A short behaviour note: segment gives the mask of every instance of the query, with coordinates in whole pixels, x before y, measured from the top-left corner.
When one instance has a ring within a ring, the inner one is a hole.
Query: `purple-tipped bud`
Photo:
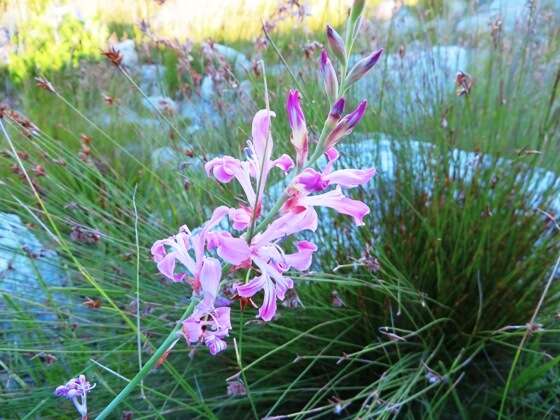
[[[305,119],[301,105],[300,98],[300,93],[296,90],[290,90],[287,98],[286,107],[289,122],[292,132],[291,141],[296,151],[296,165],[301,168],[304,165],[307,158],[308,150],[308,133]]]
[[[342,96],[332,106],[327,119],[327,126],[332,130],[340,120],[344,111],[345,100]]]
[[[305,126],[305,120],[303,112],[300,101],[300,93],[295,89],[290,90],[287,98],[286,107],[288,118],[289,123],[292,130],[300,127]]]
[[[346,64],[346,53],[343,39],[336,31],[336,30],[327,24],[326,29],[327,38],[329,46],[332,52],[335,56],[342,64]]]
[[[354,111],[347,115],[344,119],[347,119],[346,123],[349,130],[352,130],[358,123],[363,117],[367,108],[367,100],[362,100],[359,104]]]
[[[325,142],[325,147],[328,151],[328,149],[335,146],[343,137],[349,135],[357,124],[363,117],[367,108],[367,100],[362,100],[356,108],[356,109],[342,118],[335,127],[328,135]]]
[[[354,0],[351,11],[351,22],[354,23],[359,19],[363,11],[365,4],[365,0]]]
[[[371,69],[379,60],[384,50],[381,48],[370,55],[358,61],[351,70],[348,75],[346,81],[346,87],[351,85],[360,79],[371,70]]]
[[[344,110],[345,105],[345,101],[344,97],[341,97],[334,103],[330,111],[329,117],[330,116],[338,121],[341,117]]]
[[[330,102],[334,102],[338,96],[338,81],[335,70],[329,58],[326,50],[323,50],[321,54],[320,65],[320,69],[321,77],[323,81],[324,87]]]

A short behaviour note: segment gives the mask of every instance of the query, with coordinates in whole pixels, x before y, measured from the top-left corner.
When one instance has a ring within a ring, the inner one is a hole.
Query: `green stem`
[[[101,420],[107,418],[112,412],[133,390],[151,370],[165,353],[177,339],[177,333],[181,327],[182,322],[191,314],[197,302],[197,299],[192,299],[188,306],[175,327],[142,368],[110,403],[105,408],[96,418],[96,420]]]

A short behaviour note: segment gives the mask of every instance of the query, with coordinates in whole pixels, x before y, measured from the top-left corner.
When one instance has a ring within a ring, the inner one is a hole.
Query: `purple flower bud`
[[[296,151],[296,163],[298,167],[302,167],[304,165],[307,158],[308,150],[308,133],[304,116],[300,101],[300,93],[296,90],[290,90],[286,104],[286,108],[289,122],[292,132],[291,141]]]
[[[330,111],[329,117],[330,115],[338,121],[341,117],[344,110],[345,105],[345,101],[344,97],[341,97],[334,103]]]
[[[300,93],[296,90],[291,89],[289,92],[286,104],[286,109],[290,126],[292,130],[302,128],[300,127],[305,126],[305,120],[300,101]]]
[[[335,146],[343,137],[350,134],[354,128],[363,117],[365,113],[367,106],[367,100],[362,100],[355,110],[345,116],[340,120],[336,126],[328,135],[325,142],[325,147],[328,151],[328,149]]]
[[[341,63],[346,64],[346,53],[343,38],[329,25],[327,25],[326,28],[327,39],[332,52],[337,58]]]
[[[338,96],[338,81],[335,70],[329,58],[326,50],[323,50],[321,54],[320,65],[320,71],[324,86],[328,97],[331,102],[335,101]]]
[[[364,115],[367,108],[367,100],[362,100],[359,104],[355,110],[346,116],[345,115],[345,119],[347,119],[347,125],[348,129],[352,130],[358,123],[362,118]]]
[[[345,101],[344,97],[340,97],[332,106],[327,120],[327,126],[332,130],[336,125],[339,121],[344,111]]]
[[[358,61],[351,70],[348,75],[346,79],[346,87],[351,85],[363,77],[379,60],[383,52],[383,47],[370,55]]]

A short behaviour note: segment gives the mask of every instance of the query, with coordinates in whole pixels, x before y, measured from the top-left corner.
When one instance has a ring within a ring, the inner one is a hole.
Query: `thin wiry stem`
[[[133,192],[132,201],[134,216],[134,228],[135,236],[136,258],[136,321],[137,329],[136,333],[137,339],[138,367],[140,371],[142,368],[142,342],[141,337],[140,314],[140,250],[138,234],[138,215],[136,203],[136,197],[137,187],[136,185]],[[140,390],[142,398],[145,399],[144,387],[143,380],[140,383]]]
[[[524,334],[515,354],[513,362],[508,374],[505,387],[503,392],[498,415],[498,420],[502,418],[504,409],[516,366],[518,362],[523,348],[531,333],[531,326],[535,324],[536,319],[556,275],[557,271],[560,266],[560,253],[557,258],[554,266],[543,291],[536,306],[532,316],[527,326]]]

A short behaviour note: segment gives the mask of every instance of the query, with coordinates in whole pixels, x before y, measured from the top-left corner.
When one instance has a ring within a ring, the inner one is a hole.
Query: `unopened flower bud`
[[[327,127],[334,128],[341,118],[344,111],[345,100],[342,96],[332,105],[327,121]]]
[[[338,96],[338,81],[335,70],[329,58],[326,50],[323,50],[321,54],[320,65],[320,69],[321,77],[323,81],[324,87],[330,102],[334,102]]]
[[[362,100],[355,110],[345,116],[340,120],[336,126],[329,134],[326,139],[325,144],[325,148],[328,149],[335,146],[339,142],[341,138],[351,133],[353,129],[363,117],[365,113],[367,106],[367,100]]]
[[[288,96],[286,104],[286,109],[290,126],[292,132],[291,141],[296,150],[296,162],[298,167],[302,167],[304,165],[307,158],[308,150],[308,133],[304,116],[300,101],[300,93],[296,90],[290,90]]]
[[[360,79],[366,74],[367,74],[372,67],[378,62],[383,52],[383,47],[370,55],[358,61],[350,71],[346,79],[346,87],[351,85]]]
[[[329,46],[332,52],[335,56],[342,64],[346,64],[346,53],[343,39],[336,31],[334,28],[327,24],[326,29],[327,38]]]

